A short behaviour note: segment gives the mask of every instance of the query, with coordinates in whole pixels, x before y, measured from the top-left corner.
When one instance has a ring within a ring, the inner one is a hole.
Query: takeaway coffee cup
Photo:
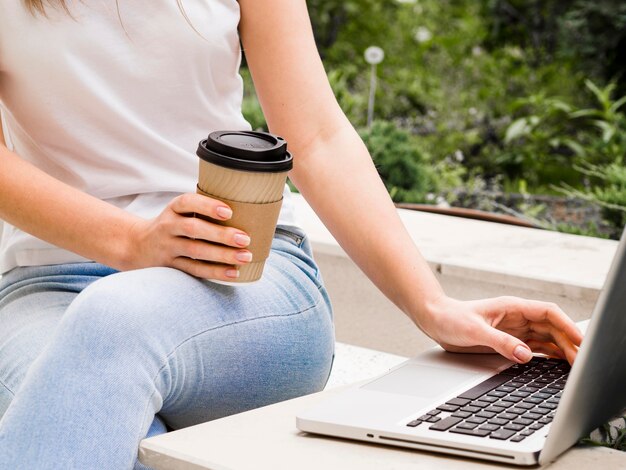
[[[197,151],[199,159],[199,175],[197,192],[206,196],[221,200],[233,209],[233,217],[225,222],[208,218],[211,222],[222,225],[235,227],[244,231],[250,236],[251,242],[248,248],[253,254],[252,262],[239,268],[239,277],[232,282],[239,283],[253,282],[261,278],[265,262],[269,255],[272,241],[282,202],[282,197],[288,171],[293,167],[292,157],[288,151],[286,141],[280,137],[268,133],[248,131],[219,131],[210,133],[207,139],[200,141]]]

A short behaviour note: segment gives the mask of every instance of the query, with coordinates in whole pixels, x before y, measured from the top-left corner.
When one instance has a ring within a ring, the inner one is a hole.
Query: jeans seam
[[[14,398],[15,396],[15,392],[8,387],[1,379],[0,381],[0,385],[6,389]]]
[[[193,335],[174,347],[167,355],[164,363],[155,374],[152,381],[154,383],[163,370],[167,367],[169,360],[176,352],[179,348],[196,337],[206,333],[218,330],[223,328],[250,322],[263,319],[289,317],[303,314],[319,306],[324,301],[323,296],[321,296],[316,303],[302,310],[283,315],[274,314],[255,318],[236,321],[206,329]],[[151,400],[157,391],[155,387],[146,404],[143,415],[145,420]],[[138,435],[139,440],[143,439],[142,435]],[[319,286],[317,291],[320,291]]]

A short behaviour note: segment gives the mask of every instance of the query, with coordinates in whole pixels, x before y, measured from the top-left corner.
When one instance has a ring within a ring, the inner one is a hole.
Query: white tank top
[[[20,0],[0,1],[0,106],[7,139],[16,153],[57,179],[137,215],[147,218],[155,217],[176,194],[195,191],[198,170],[197,143],[212,131],[224,129],[243,130],[251,129],[241,114],[243,83],[238,72],[241,58],[238,30],[240,14],[237,0],[211,0],[183,2],[193,28],[187,23],[175,0],[142,0],[120,1],[118,14],[115,0],[67,0],[73,19],[59,8],[47,7],[48,17],[30,15]],[[5,223],[0,248],[0,272],[6,272],[14,267],[87,261],[77,255],[50,245]],[[294,226],[293,207],[287,189],[279,223]]]

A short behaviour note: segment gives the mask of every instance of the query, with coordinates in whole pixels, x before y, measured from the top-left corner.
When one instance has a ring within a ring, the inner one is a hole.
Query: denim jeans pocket
[[[302,231],[296,227],[283,225],[278,225],[275,230],[275,237],[285,240],[293,244],[299,248],[301,248],[304,243],[306,238],[306,234]]]

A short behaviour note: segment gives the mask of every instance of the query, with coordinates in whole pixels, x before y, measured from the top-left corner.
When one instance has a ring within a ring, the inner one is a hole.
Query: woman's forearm
[[[118,269],[125,269],[132,251],[128,245],[128,233],[138,218],[120,209],[76,189],[46,174],[7,149],[4,145],[0,145],[0,218],[13,225],[43,240],[76,253],[80,255]]]
[[[341,129],[327,136],[320,135],[316,141],[305,148],[292,148],[297,157],[291,179],[348,254],[387,297],[420,325],[429,304],[443,295],[443,290],[406,230],[371,160],[366,148],[352,127],[347,123]],[[318,188],[328,188],[322,192]]]

